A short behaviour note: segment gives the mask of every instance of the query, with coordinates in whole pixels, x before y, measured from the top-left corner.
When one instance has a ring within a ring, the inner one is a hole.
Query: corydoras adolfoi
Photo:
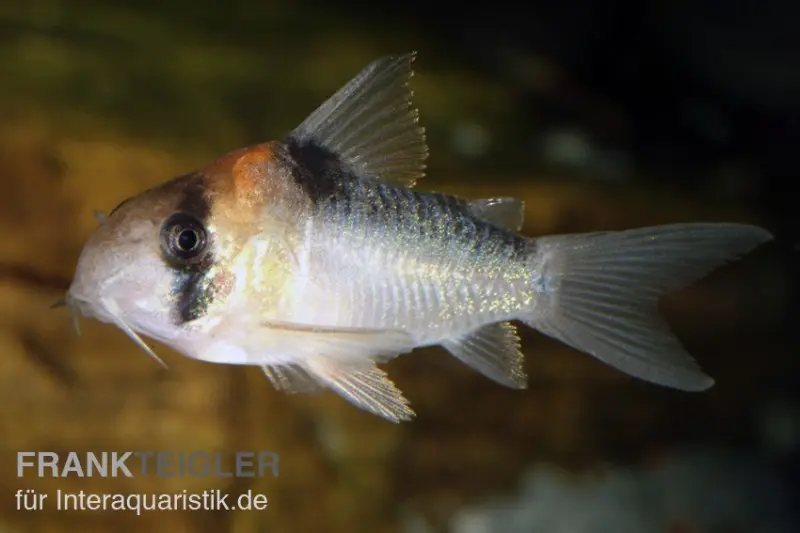
[[[681,390],[704,390],[713,384],[659,316],[658,301],[663,294],[694,282],[722,264],[739,257],[772,238],[760,227],[733,223],[689,223],[616,231],[531,238],[520,235],[525,208],[520,200],[503,197],[476,200],[411,189],[424,174],[428,148],[408,86],[414,54],[382,58],[369,65],[281,141],[267,142],[227,154],[203,169],[183,175],[122,202],[100,224],[83,249],[65,301],[71,310],[117,326],[155,357],[141,336],[161,341],[186,356],[213,363],[261,366],[276,388],[292,393],[330,388],[355,405],[392,421],[408,420],[414,415],[402,393],[377,365],[419,347],[439,345],[468,366],[506,387],[525,388],[527,381],[514,320],[557,339],[634,377]]]

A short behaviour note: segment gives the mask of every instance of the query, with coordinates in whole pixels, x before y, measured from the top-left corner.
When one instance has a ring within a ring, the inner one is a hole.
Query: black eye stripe
[[[184,189],[175,211],[163,223],[161,237],[162,254],[165,261],[173,270],[173,294],[174,300],[172,312],[174,323],[179,326],[200,318],[206,314],[214,298],[213,266],[214,262],[213,237],[206,227],[211,214],[210,200],[205,190],[202,174],[194,173],[185,176]],[[192,243],[181,237],[187,231],[192,233],[190,241],[197,236],[197,243]]]
[[[196,173],[186,176],[187,180],[182,199],[177,207],[176,211],[187,213],[193,216],[204,224],[210,218],[211,212],[210,202],[205,190],[202,175]]]

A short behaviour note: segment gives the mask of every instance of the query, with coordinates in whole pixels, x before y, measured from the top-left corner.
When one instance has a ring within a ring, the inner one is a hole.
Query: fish
[[[659,386],[686,391],[704,391],[714,384],[659,314],[658,303],[665,294],[694,283],[718,267],[737,260],[774,237],[761,226],[732,222],[681,223],[613,231],[535,236],[524,236],[525,202],[511,196],[471,199],[416,187],[426,174],[429,149],[411,86],[416,52],[383,57],[370,63],[283,138],[234,150],[201,167],[126,198],[109,213],[97,216],[98,225],[84,245],[64,300],[71,313],[117,326],[155,360],[166,367],[144,339],[160,342],[184,356],[208,363],[259,366],[275,389],[291,394],[331,391],[360,409],[396,423],[412,420],[417,414],[382,365],[419,348],[439,346],[472,370],[503,387],[525,390],[528,381],[518,327],[523,326],[557,340],[628,375]]]

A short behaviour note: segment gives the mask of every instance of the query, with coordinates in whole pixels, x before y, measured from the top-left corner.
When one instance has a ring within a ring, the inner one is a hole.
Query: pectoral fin
[[[308,394],[318,392],[324,387],[311,375],[301,367],[297,365],[265,365],[261,367],[264,373],[276,389],[291,394]]]
[[[376,365],[377,361],[387,361],[415,347],[413,338],[404,331],[363,328],[353,328],[263,320],[249,326],[242,323],[226,325],[240,334],[235,350],[236,363],[260,366],[275,388],[290,393],[307,393],[328,387],[357,407],[394,422],[411,419],[414,415],[403,395]],[[232,362],[218,357],[217,362]],[[213,360],[210,354],[202,358]]]
[[[345,399],[357,407],[395,423],[411,420],[415,415],[414,411],[409,407],[409,403],[402,393],[388,377],[386,373],[371,362],[367,362],[359,364],[347,364],[324,356],[320,356],[307,361],[307,367],[318,379]]]
[[[277,332],[281,332],[288,342],[287,349],[292,352],[311,355],[323,354],[332,359],[350,362],[376,361],[385,362],[402,353],[409,352],[415,347],[413,339],[408,333],[398,330],[328,326],[276,321],[266,321],[261,324],[269,330],[269,336],[273,338]]]

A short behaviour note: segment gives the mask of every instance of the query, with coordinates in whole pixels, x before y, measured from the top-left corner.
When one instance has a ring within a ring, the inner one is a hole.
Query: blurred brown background
[[[351,3],[199,0],[133,1],[4,0],[0,5],[0,351],[2,454],[0,462],[0,532],[235,532],[512,533],[788,532],[800,530],[794,510],[800,421],[798,385],[796,180],[800,108],[800,39],[794,28],[800,9],[790,2],[734,0],[721,14],[712,2],[556,1],[452,5],[436,2]],[[387,367],[420,416],[400,427],[358,411],[331,393],[312,398],[276,393],[258,369],[229,368],[193,361],[155,345],[170,367],[165,373],[117,329],[83,319],[79,338],[66,311],[48,309],[66,290],[82,245],[96,225],[92,210],[108,211],[123,199],[241,146],[280,137],[375,57],[419,50],[413,85],[433,156],[423,186],[471,196],[516,195],[527,201],[526,234],[601,230],[689,220],[752,221],[774,230],[779,242],[665,300],[665,311],[676,331],[718,384],[706,394],[681,393],[638,382],[531,331],[523,340],[531,386],[523,392],[502,389],[436,350],[414,352]],[[282,456],[279,479],[41,479],[16,477],[16,451],[271,450]],[[233,494],[251,490],[268,495],[270,508],[260,513],[147,512],[139,518],[124,512],[17,512],[14,493],[28,487],[39,491],[156,492],[218,488]]]

